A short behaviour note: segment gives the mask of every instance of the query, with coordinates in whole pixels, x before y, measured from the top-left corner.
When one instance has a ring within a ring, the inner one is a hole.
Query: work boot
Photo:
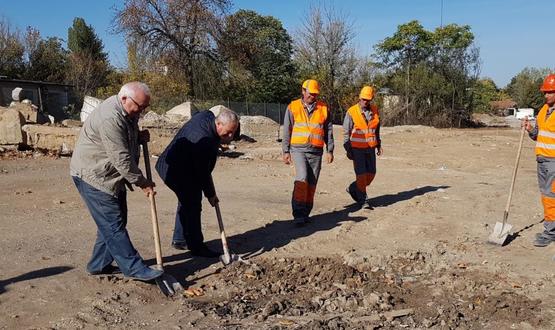
[[[548,237],[543,233],[537,233],[535,238],[533,242],[533,245],[537,247],[545,247],[554,241],[549,237]]]
[[[361,201],[356,194],[351,188],[351,186],[350,186],[346,188],[346,192],[350,195],[352,199],[356,202],[357,206],[361,207],[363,206],[365,202],[365,198]]]
[[[161,270],[154,269],[149,267],[147,267],[138,273],[133,275],[127,276],[125,277],[132,279],[146,282],[151,281],[163,275],[163,271]]]
[[[220,253],[217,252],[210,249],[204,244],[203,244],[198,247],[192,248],[191,247],[190,251],[193,256],[196,256],[210,258],[216,258],[220,256]]]
[[[90,271],[92,270],[87,270],[88,274],[91,275],[95,276],[96,275],[110,275],[121,274],[121,269],[120,271],[119,267],[110,264],[100,270],[96,270]]]
[[[172,241],[172,244],[171,244],[174,249],[181,250],[187,250],[187,246],[186,242],[176,241]]]

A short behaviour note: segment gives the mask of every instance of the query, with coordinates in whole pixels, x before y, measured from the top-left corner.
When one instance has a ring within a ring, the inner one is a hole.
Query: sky
[[[352,23],[356,37],[354,43],[360,56],[372,55],[374,45],[395,33],[398,25],[417,19],[427,30],[432,30],[439,26],[452,23],[470,26],[481,55],[481,76],[492,78],[499,87],[503,87],[525,67],[555,68],[555,38],[552,33],[552,26],[549,22],[554,20],[555,0],[365,0],[342,0],[338,1],[328,0],[326,4],[342,14]],[[126,67],[126,49],[123,36],[114,34],[111,26],[115,7],[122,7],[123,1],[109,0],[96,0],[92,1],[78,0],[34,0],[18,1],[0,0],[0,16],[8,20],[11,26],[23,31],[28,26],[32,26],[40,31],[43,37],[53,36],[67,39],[67,31],[75,17],[82,17],[92,27],[103,42],[112,64],[117,67]],[[306,16],[310,14],[309,8],[322,2],[303,0],[235,0],[231,12],[241,9],[251,9],[262,15],[270,15],[278,18],[293,37]]]

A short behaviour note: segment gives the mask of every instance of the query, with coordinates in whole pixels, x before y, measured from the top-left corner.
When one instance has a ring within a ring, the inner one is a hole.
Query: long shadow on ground
[[[525,226],[519,230],[514,232],[513,233],[508,235],[505,241],[502,245],[502,246],[506,246],[510,244],[519,237],[521,237],[521,233],[531,229],[535,226],[540,224],[545,220],[543,219],[538,222],[529,224]]]
[[[59,266],[53,267],[45,268],[29,272],[18,276],[3,280],[0,280],[0,294],[6,291],[6,287],[7,285],[39,278],[53,276],[66,272],[74,268],[73,267],[65,266]]]
[[[396,193],[397,194],[391,194],[383,195],[368,199],[368,204],[372,207],[383,207],[391,205],[396,203],[414,198],[414,197],[423,195],[427,193],[436,191],[440,189],[446,189],[451,187],[449,186],[425,186],[410,190]]]
[[[330,230],[344,222],[351,221],[358,222],[368,219],[362,216],[350,216],[349,213],[357,211],[361,208],[355,204],[344,206],[344,209],[312,216],[309,224],[299,227],[291,220],[276,220],[263,226],[228,238],[230,248],[233,253],[243,254],[255,251],[269,251],[273,249],[282,247],[297,239],[309,236],[317,232]],[[190,274],[220,262],[215,258],[211,259],[194,257],[188,252],[176,254],[164,258],[165,263],[172,262],[185,261],[165,266],[167,272],[176,276],[179,280]],[[373,206],[386,206],[434,191],[449,188],[449,186],[426,186],[395,194],[385,195],[372,198],[369,202]],[[218,251],[222,251],[220,240],[213,240],[206,243],[211,248]],[[154,264],[155,260],[148,260],[148,264]]]

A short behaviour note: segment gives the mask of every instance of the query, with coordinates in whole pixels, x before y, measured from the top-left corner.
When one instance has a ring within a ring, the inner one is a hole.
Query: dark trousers
[[[202,191],[200,188],[196,189],[191,188],[184,190],[174,190],[178,199],[177,211],[176,212],[174,232],[172,241],[181,243],[185,242],[189,249],[193,249],[198,248],[202,245],[204,240],[201,228],[202,195]]]
[[[91,215],[97,226],[97,236],[91,258],[87,265],[87,272],[98,272],[115,261],[125,276],[133,276],[142,272],[147,267],[144,263],[143,260],[132,244],[126,228],[127,220],[127,212],[126,191],[120,192],[116,197],[97,189],[91,186],[77,177],[72,177],[75,184]]]

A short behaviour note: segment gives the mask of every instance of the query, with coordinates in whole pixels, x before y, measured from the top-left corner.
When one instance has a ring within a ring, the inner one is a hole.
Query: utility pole
[[[443,25],[443,0],[441,0],[441,4],[440,19],[440,26],[442,29]]]

